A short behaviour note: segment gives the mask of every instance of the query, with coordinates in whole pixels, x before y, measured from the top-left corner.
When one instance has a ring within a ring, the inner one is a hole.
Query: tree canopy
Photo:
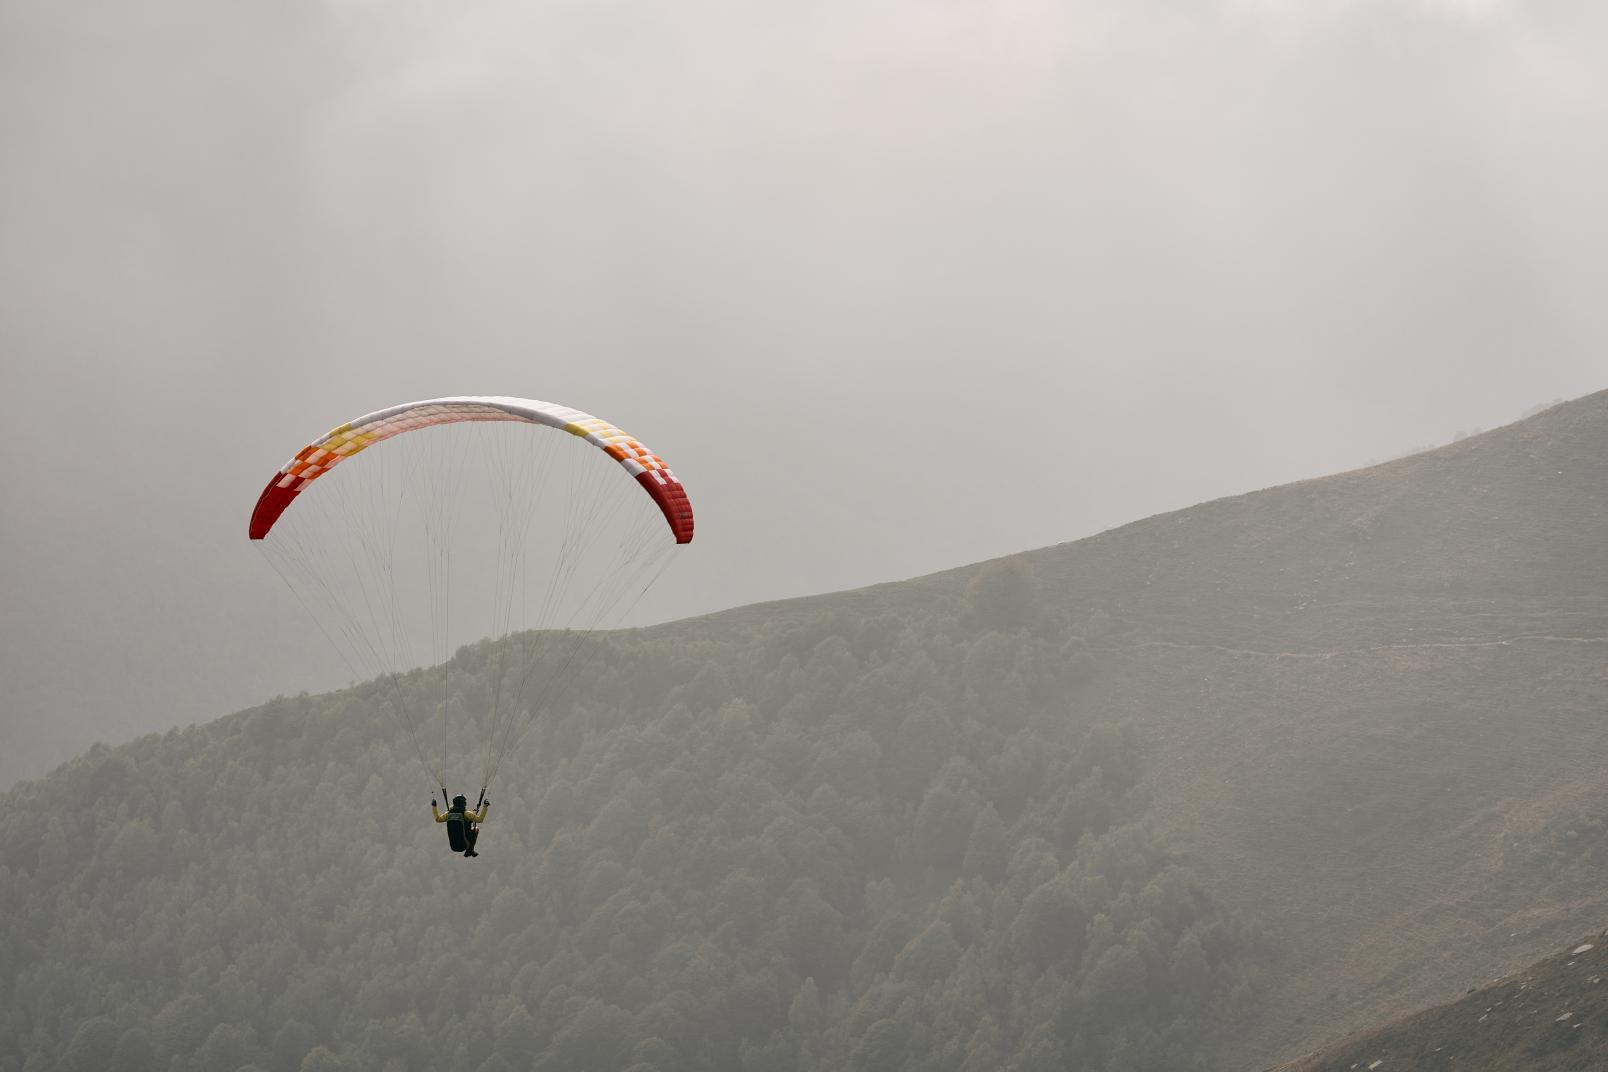
[[[129,1072],[367,1070],[789,1070],[1180,1069],[1209,1067],[1214,1040],[1253,994],[1262,951],[1255,927],[1225,910],[1147,829],[1136,787],[1147,751],[1137,734],[1079,703],[1085,642],[1032,603],[1032,586],[1008,571],[984,576],[946,612],[909,618],[825,613],[702,640],[674,627],[602,637],[570,696],[525,696],[541,713],[510,761],[474,862],[451,856],[382,706],[443,690],[458,704],[482,703],[496,655],[492,642],[463,649],[446,666],[321,697],[284,698],[224,720],[93,752],[10,795],[0,818],[0,961],[0,1071],[116,1066]]]

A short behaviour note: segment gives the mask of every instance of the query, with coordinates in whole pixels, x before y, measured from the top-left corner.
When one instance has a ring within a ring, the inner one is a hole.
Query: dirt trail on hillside
[[[1216,652],[1233,655],[1273,658],[1308,659],[1328,659],[1351,655],[1361,655],[1400,650],[1463,649],[1490,648],[1531,641],[1582,644],[1608,644],[1608,637],[1594,636],[1581,637],[1539,634],[1519,634],[1514,636],[1491,639],[1468,638],[1444,641],[1406,642],[1311,652],[1287,651],[1274,651],[1165,640],[1146,640],[1122,646],[1130,650],[1155,647]]]

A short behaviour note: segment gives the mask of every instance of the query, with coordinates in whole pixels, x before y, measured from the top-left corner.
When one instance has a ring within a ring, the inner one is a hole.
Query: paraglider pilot
[[[478,812],[469,812],[466,797],[460,795],[452,798],[450,809],[443,814],[439,812],[436,800],[432,798],[432,815],[436,823],[446,823],[450,846],[455,853],[461,853],[466,857],[478,856],[475,846],[478,836],[478,824],[484,821],[489,811],[490,798],[483,798],[482,806]]]

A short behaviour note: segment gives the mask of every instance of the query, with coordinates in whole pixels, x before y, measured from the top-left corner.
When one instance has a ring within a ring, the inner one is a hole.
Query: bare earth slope
[[[1566,950],[1509,977],[1471,993],[1455,1003],[1417,1013],[1378,1030],[1357,1034],[1321,1052],[1280,1066],[1275,1072],[1345,1072],[1362,1068],[1377,1072],[1442,1068],[1479,1072],[1592,1072],[1608,1066],[1608,951],[1607,932],[1580,940]]]

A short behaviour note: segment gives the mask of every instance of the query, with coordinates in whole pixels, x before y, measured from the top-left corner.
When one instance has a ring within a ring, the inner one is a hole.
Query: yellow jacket
[[[477,814],[466,810],[461,813],[464,821],[470,824],[477,824],[484,821],[489,811],[490,805],[488,801]],[[436,823],[443,823],[448,821],[452,813],[449,811],[444,813],[439,811],[436,803],[432,800],[432,815]]]

